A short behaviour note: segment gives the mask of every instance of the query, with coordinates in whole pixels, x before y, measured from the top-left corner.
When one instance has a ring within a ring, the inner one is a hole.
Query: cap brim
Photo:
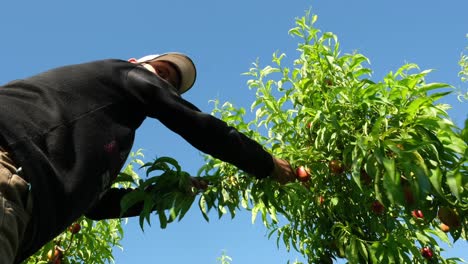
[[[137,60],[137,61],[141,63],[155,61],[166,61],[170,62],[175,65],[178,69],[181,76],[181,84],[179,89],[179,93],[181,94],[187,91],[194,85],[196,78],[196,68],[192,60],[186,55],[181,53],[173,52],[169,52],[169,53],[149,55],[143,57]]]

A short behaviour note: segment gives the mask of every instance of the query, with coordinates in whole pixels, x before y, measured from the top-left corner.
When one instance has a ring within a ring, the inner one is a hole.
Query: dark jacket
[[[116,202],[129,190],[108,189],[125,162],[133,144],[135,131],[148,116],[157,119],[168,128],[181,136],[198,150],[230,163],[259,178],[268,176],[273,168],[272,157],[258,144],[217,118],[201,112],[195,106],[181,98],[172,86],[141,66],[120,60],[103,60],[57,68],[29,78],[11,82],[0,88],[0,145],[8,148],[12,152],[15,163],[22,167],[24,178],[31,183],[34,204],[33,213],[29,228],[33,235],[28,247],[20,249],[18,260],[24,259],[61,232],[77,218],[88,212],[96,219],[118,216],[120,212]],[[94,208],[116,208],[101,213]]]

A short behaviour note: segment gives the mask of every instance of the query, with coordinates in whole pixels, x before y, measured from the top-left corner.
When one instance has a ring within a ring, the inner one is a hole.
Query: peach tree
[[[196,200],[203,215],[208,222],[210,211],[216,211],[219,217],[227,215],[234,217],[239,210],[250,210],[253,222],[259,216],[269,232],[269,236],[288,249],[300,252],[309,263],[332,263],[333,259],[344,258],[351,263],[460,263],[460,258],[442,258],[441,253],[445,245],[467,239],[468,181],[468,119],[461,129],[450,118],[447,112],[451,105],[440,103],[455,90],[446,83],[426,83],[426,77],[431,70],[420,70],[416,64],[407,64],[388,74],[380,81],[372,80],[367,58],[360,53],[341,54],[337,36],[329,32],[322,32],[314,26],[318,16],[309,13],[299,19],[289,33],[301,40],[298,46],[299,54],[291,66],[283,66],[285,54],[274,53],[271,66],[261,67],[258,62],[245,74],[251,78],[247,83],[256,96],[250,108],[254,115],[252,121],[246,121],[246,110],[229,102],[222,104],[216,102],[213,113],[231,125],[262,144],[275,156],[288,160],[297,173],[297,181],[281,184],[269,179],[257,180],[231,165],[206,156],[206,163],[199,171],[197,177],[192,177],[172,158],[162,157],[144,165],[148,179],[137,182],[137,190],[122,201],[123,210],[143,200],[145,205],[139,220],[142,228],[145,220],[149,223],[152,212],[156,211],[162,228],[176,220],[181,220]]]
[[[467,237],[468,183],[468,138],[467,119],[463,129],[454,124],[447,113],[450,106],[439,102],[453,92],[453,87],[444,83],[428,83],[424,80],[431,70],[420,70],[416,64],[407,64],[388,74],[380,81],[371,80],[367,57],[359,53],[341,54],[337,36],[329,32],[323,33],[313,26],[318,16],[309,14],[296,20],[296,27],[290,30],[290,34],[301,39],[298,47],[299,55],[291,67],[282,65],[285,54],[273,54],[272,66],[261,67],[257,61],[246,75],[251,77],[247,85],[257,94],[250,110],[256,114],[252,121],[244,121],[246,111],[228,102],[216,105],[213,113],[262,144],[274,155],[288,160],[298,171],[298,182],[281,185],[268,180],[255,180],[229,164],[207,157],[207,164],[199,171],[211,184],[200,196],[199,205],[204,216],[211,209],[217,210],[220,216],[229,213],[233,216],[239,208],[251,209],[253,221],[259,213],[263,222],[278,242],[303,254],[310,263],[331,263],[334,258],[345,258],[351,263],[455,263],[462,260],[458,258],[444,259],[440,254],[443,248],[439,243],[448,244]]]

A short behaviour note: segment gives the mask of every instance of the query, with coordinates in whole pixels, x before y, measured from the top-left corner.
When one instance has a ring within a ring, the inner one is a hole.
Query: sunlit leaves
[[[301,39],[298,48],[299,54],[290,68],[283,62],[284,54],[274,53],[272,60],[275,66],[263,66],[257,61],[246,75],[252,78],[247,83],[257,96],[250,108],[255,115],[253,120],[237,122],[232,117],[225,120],[251,136],[268,148],[274,155],[290,161],[293,167],[306,166],[311,172],[311,181],[306,184],[292,183],[283,187],[270,183],[254,180],[241,172],[229,169],[229,173],[244,176],[244,185],[239,186],[239,193],[243,190],[242,206],[252,211],[252,219],[261,218],[266,227],[278,235],[278,243],[282,242],[287,248],[296,250],[308,258],[310,263],[321,263],[323,256],[345,257],[352,263],[423,263],[420,247],[430,246],[437,259],[447,264],[454,260],[444,260],[439,256],[440,248],[432,236],[437,236],[443,241],[448,241],[444,232],[427,232],[440,221],[436,216],[438,206],[448,205],[465,214],[467,209],[467,144],[466,129],[458,129],[449,118],[446,111],[451,106],[444,104],[437,104],[438,100],[450,95],[452,86],[442,83],[426,83],[425,79],[431,70],[421,71],[417,65],[409,63],[388,74],[379,83],[368,79],[372,71],[365,66],[370,61],[360,53],[340,54],[338,38],[331,32],[322,32],[313,26],[318,17],[309,13],[296,21],[296,27],[290,30],[290,34]],[[462,227],[450,232],[453,238],[466,237],[467,222],[465,217]],[[240,114],[229,107],[216,107],[214,112],[226,116]],[[211,168],[224,177],[224,168],[232,167],[215,160]],[[336,174],[330,164],[330,160],[339,160],[345,169]],[[425,220],[414,220],[410,212],[417,208],[425,213]]]
[[[121,202],[122,214],[126,212],[131,207],[139,204],[142,205],[142,211],[140,214],[140,225],[143,230],[145,220],[149,225],[151,222],[151,215],[155,212],[158,216],[161,228],[166,228],[167,224],[176,220],[180,221],[185,215],[191,207],[195,199],[196,192],[199,191],[193,185],[192,178],[188,173],[183,171],[177,161],[169,157],[160,157],[151,162],[145,163],[142,167],[146,169],[146,173],[149,178],[145,180],[140,180],[135,190],[124,196]]]
[[[461,55],[459,62],[460,67],[461,69],[459,73],[459,75],[461,79],[463,82],[467,82],[468,80],[468,56],[466,52],[463,52]],[[468,48],[468,47],[464,50],[466,51]],[[468,39],[468,35],[467,33],[467,37]],[[466,96],[465,97],[466,99]]]

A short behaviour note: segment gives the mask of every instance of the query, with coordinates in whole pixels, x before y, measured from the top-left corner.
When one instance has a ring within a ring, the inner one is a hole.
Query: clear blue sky
[[[423,69],[435,69],[427,81],[447,82],[466,91],[468,84],[462,84],[457,75],[459,55],[468,44],[466,36],[468,32],[468,0],[440,1],[374,1],[370,0],[286,1],[273,0],[205,1],[173,0],[107,1],[8,1],[0,4],[0,25],[1,43],[0,56],[4,62],[0,76],[0,84],[35,74],[53,67],[105,58],[127,58],[168,51],[180,51],[191,55],[198,68],[197,84],[185,97],[204,111],[211,112],[212,106],[208,101],[213,99],[228,100],[239,106],[249,107],[253,97],[246,85],[247,78],[242,75],[258,57],[263,67],[270,63],[272,53],[278,50],[287,54],[291,60],[297,55],[297,41],[286,33],[294,25],[294,18],[302,16],[309,7],[319,18],[317,25],[322,31],[331,31],[338,35],[343,54],[356,50],[369,58],[374,72],[373,79],[377,81],[406,62],[416,63]],[[227,218],[206,223],[195,206],[182,222],[169,225],[167,229],[161,231],[157,221],[143,233],[134,218],[125,227],[126,233],[123,242],[124,252],[115,250],[116,263],[214,263],[224,249],[236,264],[272,263],[285,263],[300,256],[294,252],[287,254],[284,248],[277,249],[275,239],[268,240],[264,229],[259,222],[252,226],[249,213],[242,212],[233,220]],[[178,159],[185,170],[195,174],[202,163],[201,155],[188,144],[154,120],[147,120],[138,132],[135,149],[143,148],[147,160],[160,156],[170,156]],[[452,96],[448,101],[455,107],[449,113],[459,126],[467,116],[467,104],[458,103]],[[466,242],[461,241],[447,253],[468,258]]]

